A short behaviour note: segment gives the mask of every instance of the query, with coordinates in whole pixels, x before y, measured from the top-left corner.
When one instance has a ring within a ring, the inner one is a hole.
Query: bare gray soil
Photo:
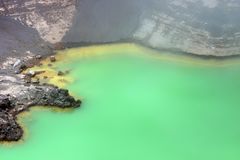
[[[36,54],[44,55],[48,55],[52,53],[52,50],[49,44],[43,41],[40,37],[37,31],[31,28],[27,27],[23,25],[19,22],[11,19],[7,17],[1,17],[0,15],[0,62],[2,63],[8,57],[23,57],[29,55],[38,55]]]

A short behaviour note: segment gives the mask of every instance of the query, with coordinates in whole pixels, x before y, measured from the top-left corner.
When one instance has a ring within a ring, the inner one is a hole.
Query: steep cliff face
[[[96,43],[126,40],[135,41],[154,48],[163,49],[172,49],[195,54],[204,55],[226,56],[239,54],[240,48],[240,17],[238,16],[240,13],[240,2],[236,0],[151,0],[79,0],[76,15],[73,26],[69,32],[64,38],[64,42],[87,42]]]
[[[120,0],[28,0],[24,0],[20,1],[12,0],[0,0],[0,14],[9,16],[31,27],[36,29],[44,40],[53,43],[61,41],[69,43],[99,43],[114,42],[126,40],[138,42],[151,47],[159,49],[171,49],[196,54],[203,55],[226,56],[239,54],[240,48],[240,16],[240,2],[237,0]]]
[[[224,35],[223,33],[218,36],[214,36],[213,33],[205,29],[193,26],[188,24],[184,21],[180,21],[174,17],[168,15],[163,13],[161,14],[155,13],[151,14],[147,13],[148,14],[144,14],[142,20],[137,28],[131,36],[131,38],[140,42],[145,45],[155,48],[162,49],[166,49],[177,50],[189,53],[200,55],[225,56],[235,55],[239,54],[240,48],[240,31],[232,34],[228,34]]]
[[[62,38],[69,29],[72,23],[72,19],[75,13],[76,5],[76,0],[23,0],[19,1],[13,0],[0,0],[0,14],[9,16],[15,19],[28,26],[36,29],[39,33],[42,38],[47,41],[53,43],[61,41]]]

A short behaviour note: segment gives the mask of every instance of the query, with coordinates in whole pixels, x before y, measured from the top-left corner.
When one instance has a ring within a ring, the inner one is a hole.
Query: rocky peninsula
[[[6,13],[12,13],[12,10],[7,8],[14,1],[0,1],[0,19],[0,71],[0,141],[18,141],[23,135],[23,130],[17,122],[17,115],[22,112],[26,111],[33,106],[48,106],[46,107],[54,106],[62,108],[79,107],[82,101],[76,100],[68,93],[68,90],[62,89],[54,85],[42,84],[38,81],[33,81],[32,78],[38,73],[30,74],[31,73],[25,74],[21,72],[26,69],[35,65],[39,64],[39,61],[53,54],[55,49],[62,49],[63,46],[55,42],[59,42],[60,34],[58,34],[55,38],[55,34],[51,34],[52,38],[50,41],[48,36],[41,35],[36,29],[30,27],[18,20],[16,20],[12,17],[6,16]],[[48,5],[56,5],[51,3],[41,9],[44,9],[51,7]],[[21,11],[23,10],[14,8],[14,13]],[[17,6],[21,6],[15,0],[14,2]],[[61,30],[65,30],[62,27]]]
[[[24,132],[17,122],[17,115],[22,112],[27,111],[29,107],[36,106],[45,106],[49,107],[51,106],[55,107],[56,106],[62,108],[79,107],[82,101],[76,100],[68,93],[68,90],[62,89],[54,85],[42,84],[38,81],[33,81],[32,78],[39,73],[33,72],[23,74],[22,71],[38,63],[42,56],[40,55],[34,56],[36,57],[28,56],[18,57],[17,59],[8,57],[8,60],[3,63],[4,65],[0,68],[5,68],[0,70],[0,141],[15,141],[20,140]]]

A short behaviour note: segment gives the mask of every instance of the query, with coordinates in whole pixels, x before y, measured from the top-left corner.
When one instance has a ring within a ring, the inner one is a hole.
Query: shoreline
[[[221,60],[239,58],[240,60],[240,53],[238,53],[231,55],[225,54],[227,55],[218,55],[220,54],[213,55],[199,54],[187,52],[185,52],[179,49],[166,49],[162,48],[160,49],[146,44],[140,41],[129,39],[124,39],[115,41],[107,42],[98,42],[100,43],[92,42],[62,42],[65,47],[69,49],[74,48],[82,47],[99,46],[103,45],[120,44],[129,43],[138,45],[154,50],[158,52],[168,52],[172,54],[176,54],[176,51],[178,54],[195,57],[202,59],[216,59]]]
[[[34,75],[29,75],[29,73],[23,73],[23,71],[34,66],[38,64],[42,58],[31,57],[31,58],[22,57],[12,65],[12,63],[8,66],[6,66],[6,69],[0,74],[0,89],[1,87],[0,94],[0,142],[6,142],[17,141],[21,140],[22,136],[24,135],[24,131],[22,127],[17,120],[17,116],[21,113],[27,111],[30,107],[37,106],[57,107],[62,108],[75,108],[80,106],[81,102],[80,100],[77,100],[69,94],[68,90],[59,88],[56,86],[48,84],[42,84],[38,81],[31,81],[36,76],[35,72]],[[16,65],[14,64],[19,63]]]
[[[56,108],[57,106],[60,108],[74,108],[80,106],[81,102],[80,100],[77,100],[68,93],[68,90],[62,89],[50,84],[40,84],[38,80],[38,82],[26,82],[23,78],[19,78],[23,75],[27,75],[23,71],[33,67],[39,65],[41,61],[45,61],[50,58],[51,55],[56,55],[56,52],[52,52],[49,56],[43,56],[40,58],[33,57],[25,59],[22,64],[19,64],[18,73],[16,73],[16,69],[12,68],[12,62],[5,71],[0,68],[0,80],[2,83],[0,87],[6,89],[0,89],[0,102],[5,99],[6,103],[0,103],[0,142],[4,142],[19,141],[24,134],[24,127],[18,123],[18,115],[26,111],[30,108],[34,106],[46,106],[52,108]],[[150,51],[149,56],[159,56],[159,59],[165,59],[174,61],[180,58],[187,58],[187,60],[181,61],[180,60],[177,62],[184,62],[192,63],[188,60],[192,58],[202,61],[211,60],[215,60],[221,62],[228,60],[235,60],[235,56],[233,57],[226,56],[226,57],[208,57],[201,55],[201,56],[192,54],[184,53],[177,54],[171,51],[167,50],[163,50],[155,49],[138,43],[130,42],[132,43],[121,42],[113,43],[102,43],[94,44],[90,43],[82,45],[78,44],[78,48],[101,47],[101,45],[105,45],[110,47],[114,45],[131,45],[135,47],[141,47],[149,51]],[[73,48],[75,44],[64,44],[64,50],[63,48],[57,51],[64,52],[69,47]],[[61,101],[55,101],[56,97],[61,97]],[[9,128],[9,124],[11,129],[14,133],[9,133]],[[36,75],[28,77],[33,80]],[[24,69],[20,66],[24,64],[26,65]],[[9,89],[9,85],[14,86]],[[48,96],[54,93],[54,96]],[[20,92],[24,92],[23,96]],[[22,59],[27,58],[25,57],[21,57]],[[37,101],[33,100],[37,98]],[[30,96],[31,98],[26,98]],[[10,68],[14,70],[8,69]]]
[[[163,59],[176,62],[181,62],[189,64],[197,64],[207,66],[215,66],[219,67],[223,66],[234,65],[239,64],[240,60],[240,55],[230,56],[221,57],[200,55],[191,54],[184,52],[173,51],[165,50],[161,50],[144,45],[138,43],[132,42],[128,42],[124,41],[126,42],[99,43],[95,44],[96,43],[90,43],[82,45],[73,44],[69,44],[65,47],[71,50],[75,48],[81,48],[84,50],[95,48],[107,47],[112,48],[122,45],[124,47],[132,46],[132,48],[136,48],[146,50],[147,54],[145,55],[149,56],[153,56],[154,58]],[[64,50],[63,50],[59,52],[64,52]]]
[[[23,143],[27,140],[28,140],[29,135],[30,135],[28,127],[30,127],[25,123],[26,119],[32,118],[31,117],[33,112],[39,112],[44,111],[56,113],[65,113],[74,112],[75,109],[73,108],[60,108],[56,106],[46,106],[48,107],[42,106],[33,106],[27,109],[29,110],[22,112],[21,112],[16,116],[17,118],[16,120],[19,125],[22,129],[23,130],[23,134],[21,138],[17,141],[0,141],[0,146],[7,147],[9,147],[10,148]]]

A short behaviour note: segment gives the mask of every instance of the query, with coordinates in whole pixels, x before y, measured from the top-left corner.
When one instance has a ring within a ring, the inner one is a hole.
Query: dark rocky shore
[[[9,88],[2,92],[5,94],[0,94],[0,141],[17,141],[22,137],[23,133],[22,129],[16,121],[17,117],[16,116],[21,112],[28,110],[29,107],[34,106],[56,106],[61,108],[74,107],[79,107],[81,103],[81,100],[76,100],[71,96],[69,94],[67,90],[61,89],[55,86],[47,85],[40,85],[30,84],[26,85],[25,83],[19,83],[12,81],[7,80],[1,84],[1,87]],[[11,87],[8,86],[11,85]]]
[[[21,71],[34,64],[33,63],[37,63],[40,56],[41,55],[27,59],[24,57],[20,58],[14,63],[10,63],[10,65],[5,65],[5,69],[0,69],[0,141],[16,141],[22,138],[23,133],[22,129],[16,121],[18,114],[29,109],[29,107],[36,106],[45,106],[49,107],[51,106],[63,108],[75,107],[79,107],[81,103],[81,100],[76,100],[67,92],[69,90],[61,89],[53,85],[41,84],[37,81],[31,81],[31,78],[35,75],[21,74]]]
[[[33,106],[54,106],[62,108],[75,107],[79,107],[82,101],[76,100],[65,89],[61,89],[55,86],[46,84],[41,84],[37,81],[31,81],[34,75],[21,74],[22,71],[39,63],[41,59],[49,55],[53,54],[54,45],[52,45],[44,41],[35,30],[25,26],[16,21],[6,17],[0,17],[0,54],[0,124],[0,141],[15,141],[20,140],[23,134],[23,130],[17,122],[17,115],[22,112],[26,111]]]
[[[81,102],[80,100],[75,100],[68,92],[68,90],[62,89],[55,86],[46,84],[42,84],[38,81],[31,81],[31,78],[33,78],[35,73],[33,75],[25,74],[20,74],[23,70],[34,65],[38,63],[38,62],[42,56],[39,55],[32,57],[31,56],[25,57],[23,53],[22,56],[18,55],[18,59],[6,56],[8,59],[0,70],[0,141],[16,141],[22,138],[23,133],[22,129],[16,121],[18,114],[29,109],[29,107],[36,106],[56,106],[61,108],[78,107],[80,106]]]

